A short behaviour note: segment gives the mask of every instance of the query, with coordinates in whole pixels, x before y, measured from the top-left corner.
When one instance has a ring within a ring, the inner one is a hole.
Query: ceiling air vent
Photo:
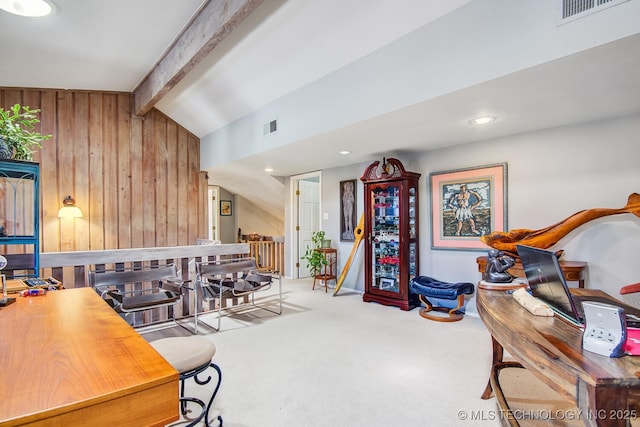
[[[269,135],[275,133],[277,130],[277,120],[273,120],[263,125],[265,126],[263,127],[264,131],[264,135]]]
[[[609,7],[625,2],[630,0],[561,0],[561,20],[564,21],[576,19],[583,16],[600,11]]]

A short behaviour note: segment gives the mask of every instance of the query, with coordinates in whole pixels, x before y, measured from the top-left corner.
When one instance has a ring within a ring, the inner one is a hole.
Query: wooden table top
[[[534,316],[518,304],[508,292],[479,289],[477,293],[477,308],[483,322],[494,338],[519,362],[555,390],[566,397],[575,398],[578,378],[590,386],[605,387],[640,387],[640,357],[626,356],[619,358],[611,358],[581,350],[582,330],[556,317],[548,317]],[[571,289],[575,294],[608,296],[605,292],[589,289]]]
[[[165,402],[152,402],[154,406],[168,403],[169,413],[158,410],[158,425],[178,419],[178,373],[132,328],[89,287],[48,292],[45,296],[17,297],[16,303],[0,309],[0,329],[1,333],[0,358],[0,426],[20,425],[30,422],[36,425],[44,419],[49,419],[88,407],[121,400],[129,396],[143,395],[146,390],[171,390]],[[102,422],[91,420],[85,425],[117,425],[108,422],[110,414],[104,411]]]

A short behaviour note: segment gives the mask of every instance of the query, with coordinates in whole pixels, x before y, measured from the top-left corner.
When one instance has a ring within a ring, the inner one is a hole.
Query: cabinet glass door
[[[16,277],[39,275],[39,211],[39,167],[38,163],[13,160],[0,160],[0,253],[7,258],[7,265],[2,272],[8,277]]]
[[[415,239],[417,234],[416,229],[416,187],[411,187],[408,192],[409,196],[408,211],[409,233],[409,239]]]
[[[371,191],[372,221],[371,239],[372,251],[372,289],[396,293],[400,293],[400,279],[399,281],[400,259],[399,255],[400,249],[400,190],[398,186],[391,185],[389,186],[376,188]]]
[[[0,203],[0,216],[2,220],[0,224],[0,238],[7,237],[26,237],[37,238],[35,228],[37,211],[35,211],[34,200],[37,195],[36,178],[35,173],[18,171],[6,171],[0,170],[0,194],[2,194],[2,200]]]
[[[416,224],[417,218],[416,212],[417,208],[417,191],[415,187],[410,187],[408,191],[408,209],[409,239],[412,240],[417,238],[417,228]],[[409,243],[409,280],[413,279],[416,274],[416,243]]]

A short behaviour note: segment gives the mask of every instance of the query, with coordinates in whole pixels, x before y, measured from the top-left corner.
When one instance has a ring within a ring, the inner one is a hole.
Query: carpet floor
[[[283,280],[283,314],[279,316],[256,308],[236,308],[225,313],[219,333],[201,324],[200,335],[212,341],[218,349],[213,361],[222,368],[223,379],[221,388],[211,411],[212,419],[221,414],[226,427],[349,427],[502,426],[504,414],[497,410],[495,399],[479,399],[487,383],[491,361],[491,338],[478,317],[467,316],[460,322],[449,323],[433,322],[420,317],[417,309],[406,311],[373,303],[364,303],[360,294],[343,288],[335,297],[318,287],[313,291],[311,279]],[[522,410],[521,417],[530,416],[533,420],[521,419],[521,425],[575,425],[571,424],[541,424],[538,419],[547,417],[545,410],[569,411],[572,407],[522,369],[503,370],[501,381],[514,410]],[[156,331],[140,330],[148,341],[170,336],[190,335],[182,328],[174,327]],[[207,388],[188,383],[187,394],[205,399]],[[255,301],[275,307],[276,299],[273,289]],[[210,313],[200,317],[206,322],[216,325],[216,313]]]

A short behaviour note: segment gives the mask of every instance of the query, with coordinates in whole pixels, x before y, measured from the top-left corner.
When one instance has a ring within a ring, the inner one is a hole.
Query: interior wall
[[[341,273],[353,249],[355,242],[343,241],[340,238],[342,215],[340,208],[340,181],[356,179],[356,217],[358,222],[364,211],[364,190],[360,177],[370,162],[345,167],[335,168],[323,171],[322,193],[322,228],[325,232],[326,238],[332,239],[332,247],[337,248],[338,264],[338,272]],[[363,255],[365,246],[361,243],[354,256],[351,266],[342,286],[353,289],[364,289],[364,264]]]
[[[232,210],[231,215],[227,216],[220,214],[220,221],[219,240],[223,243],[236,243],[238,240],[238,230],[237,219],[239,210],[236,201],[236,196],[224,188],[220,187],[219,198],[219,203],[223,201],[231,201],[232,205]]]
[[[200,170],[199,139],[155,109],[142,118],[132,113],[132,96],[128,93],[42,89],[0,88],[0,105],[5,109],[17,103],[42,110],[37,131],[53,135],[33,157],[41,166],[41,251],[47,252],[186,245],[195,243],[195,238],[207,235],[207,208],[206,204],[207,178]],[[77,219],[57,218],[57,213],[66,195],[71,195],[85,216]]]
[[[433,276],[444,281],[468,281],[476,284],[480,277],[475,259],[479,256],[486,255],[486,251],[431,250],[429,182],[429,173],[507,162],[508,166],[507,188],[508,210],[508,229],[522,228],[539,229],[560,221],[581,210],[598,207],[611,208],[623,208],[630,193],[640,192],[640,146],[637,142],[637,136],[640,132],[640,114],[603,121],[564,127],[409,155],[395,155],[404,163],[406,170],[422,173],[419,184],[420,234],[420,274]],[[637,262],[637,248],[640,243],[640,218],[631,213],[607,217],[587,223],[565,237],[550,250],[564,249],[566,260],[584,261],[588,263],[586,287],[603,289],[613,295],[618,295],[620,286],[640,281],[640,266]],[[368,164],[360,164],[347,168],[323,170],[323,210],[329,213],[329,219],[322,224],[329,235],[338,236],[340,228],[338,187],[341,180],[359,178]],[[343,286],[360,290],[364,289],[363,260],[359,259],[354,266],[358,272],[355,277],[351,271]],[[351,245],[340,243],[338,247],[340,272],[351,249]],[[358,188],[358,216],[364,207],[361,182]]]
[[[286,146],[391,112],[467,88],[635,34],[640,31],[640,20],[631,18],[640,14],[640,2],[627,2],[578,19],[567,25],[558,25],[558,2],[491,0],[471,1],[449,14],[330,74],[276,100],[263,108],[234,121],[223,128],[202,137],[202,168],[208,169],[273,148]],[[278,117],[278,133],[265,138],[263,125]],[[490,49],[477,49],[488,45]]]
[[[240,196],[236,195],[236,201],[239,213],[238,220],[238,226],[242,231],[243,234],[247,234],[256,233],[260,235],[273,236],[284,236],[284,220],[276,217],[261,209],[247,199]]]
[[[554,224],[581,210],[598,207],[611,208],[623,208],[630,193],[640,192],[640,169],[637,164],[640,148],[637,143],[637,136],[640,131],[640,114],[608,120],[520,135],[438,151],[435,156],[423,154],[420,159],[425,169],[431,171],[501,162],[508,162],[508,229],[523,228],[538,229]],[[588,262],[587,287],[602,288],[616,296],[621,286],[640,280],[640,270],[635,255],[640,238],[640,217],[626,214],[604,218],[588,223],[571,233],[550,249],[554,250],[565,249],[565,259]],[[479,278],[479,274],[474,270],[476,253],[470,254],[432,250],[422,253],[423,267],[446,280]],[[429,247],[430,241],[422,235],[423,247]],[[422,203],[428,214],[428,208],[423,198]]]

